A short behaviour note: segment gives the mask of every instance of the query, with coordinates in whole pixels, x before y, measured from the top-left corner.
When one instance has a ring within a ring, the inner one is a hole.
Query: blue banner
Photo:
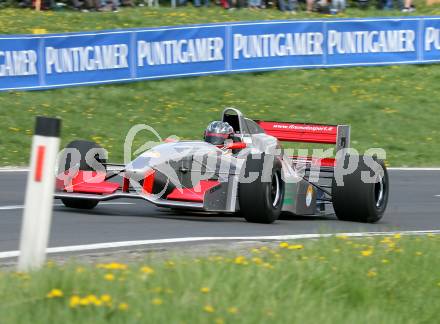
[[[92,32],[61,34],[0,36],[0,90],[33,90],[72,86],[122,82],[151,79],[296,68],[324,68],[328,67],[431,63],[440,61],[440,17],[408,17],[404,18],[343,19],[303,21],[274,21],[246,22]]]

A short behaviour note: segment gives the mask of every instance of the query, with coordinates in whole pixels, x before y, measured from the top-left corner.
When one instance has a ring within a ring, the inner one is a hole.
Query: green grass
[[[62,145],[76,138],[93,139],[109,150],[111,161],[121,162],[125,135],[133,124],[143,123],[153,126],[163,138],[173,134],[183,138],[201,139],[205,126],[213,119],[218,119],[223,108],[229,106],[235,106],[251,117],[260,119],[327,123],[352,124],[352,146],[362,152],[369,147],[383,147],[387,152],[387,159],[392,166],[440,166],[440,157],[438,104],[440,100],[440,65],[428,65],[424,66],[407,66],[298,70],[163,80],[102,86],[82,87],[36,92],[0,92],[0,166],[29,164],[28,154],[35,115],[57,116],[63,118]],[[29,33],[34,28],[43,28],[50,32],[72,31],[195,23],[237,20],[286,19],[286,15],[275,10],[264,10],[256,11],[244,10],[228,12],[218,8],[198,9],[189,7],[173,10],[168,8],[152,9],[147,8],[125,9],[116,14],[98,13],[81,13],[68,11],[37,13],[33,11],[20,9],[0,9],[0,21],[3,33]],[[351,9],[343,16],[388,15],[401,15],[398,11],[363,11]],[[421,2],[416,14],[434,14],[439,12],[439,7],[426,7]],[[302,12],[295,19],[323,17],[316,14],[309,16]],[[137,146],[147,139],[144,132],[135,139]]]
[[[177,256],[167,259],[151,257],[140,263],[111,263],[103,265],[85,265],[70,263],[60,266],[51,263],[41,271],[28,274],[5,272],[0,273],[0,315],[3,323],[136,323],[140,322],[157,323],[392,323],[434,323],[438,317],[438,301],[440,297],[440,276],[436,269],[440,269],[439,236],[407,237],[392,237],[382,238],[349,239],[345,237],[299,242],[283,243],[283,247],[265,246],[238,255],[230,254],[211,255],[206,257],[186,256]],[[96,301],[103,295],[110,295],[111,302]],[[54,288],[60,297],[46,297]]]
[[[69,10],[57,11],[44,11],[39,13],[28,9],[15,9],[11,8],[0,10],[1,33],[13,33],[17,34],[32,33],[34,29],[44,28],[49,32],[70,32],[90,30],[176,25],[232,21],[290,19],[312,19],[358,17],[436,15],[440,14],[440,5],[427,7],[424,0],[415,0],[414,2],[417,7],[417,11],[410,14],[394,10],[390,11],[376,10],[373,6],[368,10],[360,10],[355,7],[348,9],[345,13],[337,15],[323,15],[318,13],[308,14],[303,10],[294,16],[288,13],[284,13],[274,8],[256,11],[247,9],[228,11],[213,5],[209,8],[195,8],[191,5],[174,9],[169,7],[168,3],[159,8],[123,8],[119,13],[102,13],[98,12],[84,13]]]
[[[17,34],[32,33],[33,29],[42,28],[50,32],[70,32],[92,30],[139,27],[164,26],[232,21],[286,19],[319,19],[326,18],[368,17],[397,16],[436,15],[440,14],[440,5],[426,6],[425,0],[415,0],[414,3],[417,7],[417,11],[413,13],[402,13],[398,10],[377,10],[373,5],[367,10],[356,9],[355,2],[351,3],[352,7],[345,12],[336,16],[332,15],[324,15],[317,13],[307,14],[304,7],[295,17],[288,13],[281,12],[275,8],[255,11],[246,9],[229,11],[213,5],[209,8],[195,8],[190,5],[186,7],[170,8],[169,3],[165,3],[159,8],[123,8],[119,13],[109,13],[96,12],[84,13],[68,10],[35,12],[34,10],[9,8],[0,10],[1,34]]]

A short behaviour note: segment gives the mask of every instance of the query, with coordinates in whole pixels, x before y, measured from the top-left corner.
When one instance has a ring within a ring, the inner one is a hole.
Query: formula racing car
[[[123,164],[108,163],[106,151],[99,145],[90,141],[79,140],[71,142],[61,153],[55,198],[59,199],[68,207],[86,209],[94,208],[99,202],[120,198],[136,198],[161,207],[240,215],[250,222],[272,223],[283,213],[307,216],[335,214],[339,220],[366,222],[377,222],[383,215],[387,205],[389,189],[388,175],[384,162],[375,156],[349,154],[350,127],[346,125],[329,125],[253,120],[246,117],[237,109],[227,107],[222,114],[221,120],[210,123],[204,134],[203,140],[192,141],[169,139],[148,147],[130,162]],[[331,157],[300,156],[289,153],[289,149],[281,146],[282,142],[333,144],[337,152]],[[114,180],[120,176],[120,183]]]

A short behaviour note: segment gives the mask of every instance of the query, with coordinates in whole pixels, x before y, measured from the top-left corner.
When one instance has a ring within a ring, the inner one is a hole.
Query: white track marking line
[[[77,252],[95,250],[99,250],[126,247],[134,247],[139,246],[160,244],[181,243],[205,241],[247,241],[251,240],[270,241],[288,240],[311,239],[339,236],[360,237],[382,236],[398,234],[405,235],[420,235],[433,234],[440,235],[440,230],[430,230],[428,231],[404,231],[382,232],[370,232],[348,233],[324,234],[305,234],[289,235],[267,236],[251,236],[229,237],[195,237],[175,238],[144,240],[115,242],[101,243],[49,248],[45,251],[49,254],[56,253]],[[19,251],[8,251],[4,252],[0,252],[0,259],[16,257],[19,256]]]
[[[25,207],[22,205],[12,205],[10,206],[0,206],[0,210],[11,210],[22,209]]]
[[[22,205],[12,205],[10,206],[0,206],[0,210],[13,210],[22,209],[25,207]],[[135,203],[127,202],[100,202],[99,205],[130,205]],[[53,204],[54,207],[63,206],[65,205],[63,204]]]

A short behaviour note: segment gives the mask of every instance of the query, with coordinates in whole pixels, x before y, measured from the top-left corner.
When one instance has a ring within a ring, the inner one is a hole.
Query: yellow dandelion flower
[[[112,299],[112,297],[108,294],[104,294],[100,296],[100,300],[105,303],[107,304],[111,303]]]
[[[233,306],[231,308],[230,306],[227,310],[228,313],[233,314],[237,314],[238,312],[238,308]]]
[[[289,246],[288,242],[281,242],[279,245],[280,248],[288,248]]]
[[[381,262],[385,264],[389,263],[389,260],[387,259],[382,259]]]
[[[392,236],[396,239],[400,239],[401,238],[401,234],[399,233],[395,234]]]
[[[373,253],[373,251],[371,250],[363,250],[362,252],[361,250],[361,255],[365,257],[371,256]]]
[[[100,268],[110,270],[125,270],[129,267],[125,264],[113,262],[111,263],[103,264],[99,264],[98,263],[97,268]]]
[[[124,270],[128,269],[128,265],[120,263],[110,263],[109,268],[110,266],[110,269],[120,270]]]
[[[152,267],[146,266],[142,266],[144,267],[141,267],[140,271],[143,273],[147,274],[151,274],[154,273],[154,269],[150,268]]]
[[[85,269],[82,267],[77,267],[75,270],[76,273],[81,273],[85,272]]]
[[[212,313],[215,312],[215,308],[211,305],[208,304],[204,306],[203,309],[204,311],[208,313]]]
[[[263,246],[259,249],[262,251],[266,251],[270,249],[266,246]]]
[[[69,301],[69,305],[72,309],[73,308],[77,307],[80,303],[80,297],[75,295],[71,296],[71,297]]]
[[[79,305],[83,306],[87,306],[91,303],[90,302],[88,298],[80,298],[79,303]]]
[[[388,247],[391,249],[395,248],[396,244],[394,242],[390,242],[389,244],[388,242]]]
[[[420,256],[424,254],[423,253],[419,251],[416,251],[415,254],[416,256]]]
[[[263,260],[262,259],[258,257],[254,257],[253,259],[252,257],[252,261],[256,264],[262,264],[263,262]]]
[[[263,267],[269,269],[273,269],[273,265],[267,262],[266,262],[262,264]]]
[[[160,298],[154,298],[153,300],[152,298],[151,304],[156,305],[161,305],[163,304],[163,300]]]
[[[288,249],[291,250],[300,250],[304,248],[304,246],[300,244],[295,244],[297,245],[292,245],[288,246]]]
[[[36,34],[46,34],[47,32],[47,30],[43,28],[35,28],[30,30],[33,32],[31,33]]]
[[[337,93],[341,87],[340,85],[330,85],[330,88],[333,93]]]
[[[113,274],[109,273],[105,275],[104,274],[104,279],[108,281],[112,281],[116,278],[115,277]]]
[[[367,276],[370,278],[377,276],[377,271],[376,271],[372,269],[367,272]]]
[[[215,320],[215,324],[223,324],[226,322],[221,318],[216,318]]]
[[[152,288],[152,291],[156,293],[160,293],[164,290],[163,289],[162,287],[156,287]]]
[[[386,237],[380,241],[380,243],[389,244],[389,243],[393,243],[392,239],[388,237]]]
[[[103,302],[101,300],[97,299],[93,301],[93,303],[94,305],[100,307],[98,306],[102,306]]]
[[[87,298],[89,302],[89,304],[95,304],[95,306],[98,301],[100,305],[101,303],[101,302],[95,295],[91,294],[89,295],[88,295],[84,298]]]
[[[129,307],[130,306],[126,303],[121,303],[118,305],[118,309],[122,311],[127,311]]]
[[[247,264],[246,258],[243,256],[237,256],[236,258],[235,256],[234,263],[237,264],[241,265],[243,264]]]
[[[63,297],[63,292],[59,289],[52,289],[51,291],[47,293],[46,297],[49,298],[58,298]]]
[[[205,293],[209,293],[210,292],[210,288],[208,287],[202,287],[201,289],[200,287],[200,292]]]
[[[166,266],[170,268],[174,268],[175,266],[175,262],[174,262],[170,260],[168,261],[166,261]]]
[[[347,240],[349,237],[346,235],[337,235],[336,238],[343,240]]]

